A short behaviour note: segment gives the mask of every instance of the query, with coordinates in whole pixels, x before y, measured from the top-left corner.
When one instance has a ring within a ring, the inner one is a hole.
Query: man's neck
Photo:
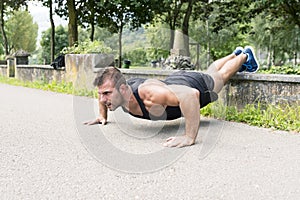
[[[124,99],[124,104],[123,102],[122,107],[129,111],[130,109],[130,103],[131,105],[134,97],[132,90],[130,86],[129,85],[123,97]]]
[[[125,96],[124,97],[125,101],[123,105],[122,106],[124,109],[133,114],[138,115],[142,115],[142,112],[140,107],[134,95],[133,94],[131,87],[128,87],[128,91],[127,91]]]

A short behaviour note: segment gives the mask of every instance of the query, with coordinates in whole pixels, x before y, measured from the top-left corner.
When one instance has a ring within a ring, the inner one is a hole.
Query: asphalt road
[[[196,144],[188,148],[172,149],[162,147],[162,143],[167,137],[182,133],[185,120],[177,120],[170,122],[150,122],[129,117],[119,110],[109,115],[110,121],[107,125],[83,126],[82,121],[93,119],[97,110],[95,101],[91,99],[26,88],[0,84],[0,189],[1,199],[136,199],[268,199],[300,199],[300,135],[291,133],[248,126],[244,124],[220,121],[206,118],[201,119],[201,126]]]

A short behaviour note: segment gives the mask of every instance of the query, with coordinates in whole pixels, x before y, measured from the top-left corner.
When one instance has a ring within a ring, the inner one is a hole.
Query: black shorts
[[[212,77],[210,75],[199,72],[191,71],[185,71],[181,70],[170,75],[164,80],[165,83],[169,85],[184,85],[193,88],[197,89],[200,93],[200,106],[201,108],[212,102],[217,100],[218,99],[218,95],[213,91],[214,87],[214,81]]]

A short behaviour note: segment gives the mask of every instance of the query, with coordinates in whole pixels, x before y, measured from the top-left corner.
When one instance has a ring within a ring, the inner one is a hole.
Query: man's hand
[[[86,122],[84,122],[84,125],[90,125],[99,124],[106,125],[107,124],[107,120],[103,118],[98,118],[92,121]]]
[[[193,145],[195,143],[195,139],[193,139],[187,136],[188,135],[182,135],[184,136],[172,137],[168,138],[166,141],[163,145],[166,147],[176,147],[181,148],[181,147]]]

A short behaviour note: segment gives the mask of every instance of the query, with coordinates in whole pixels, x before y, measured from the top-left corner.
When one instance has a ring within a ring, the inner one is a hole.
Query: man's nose
[[[106,96],[101,94],[100,95],[100,99],[99,97],[100,101],[101,102],[106,102],[107,100]]]

